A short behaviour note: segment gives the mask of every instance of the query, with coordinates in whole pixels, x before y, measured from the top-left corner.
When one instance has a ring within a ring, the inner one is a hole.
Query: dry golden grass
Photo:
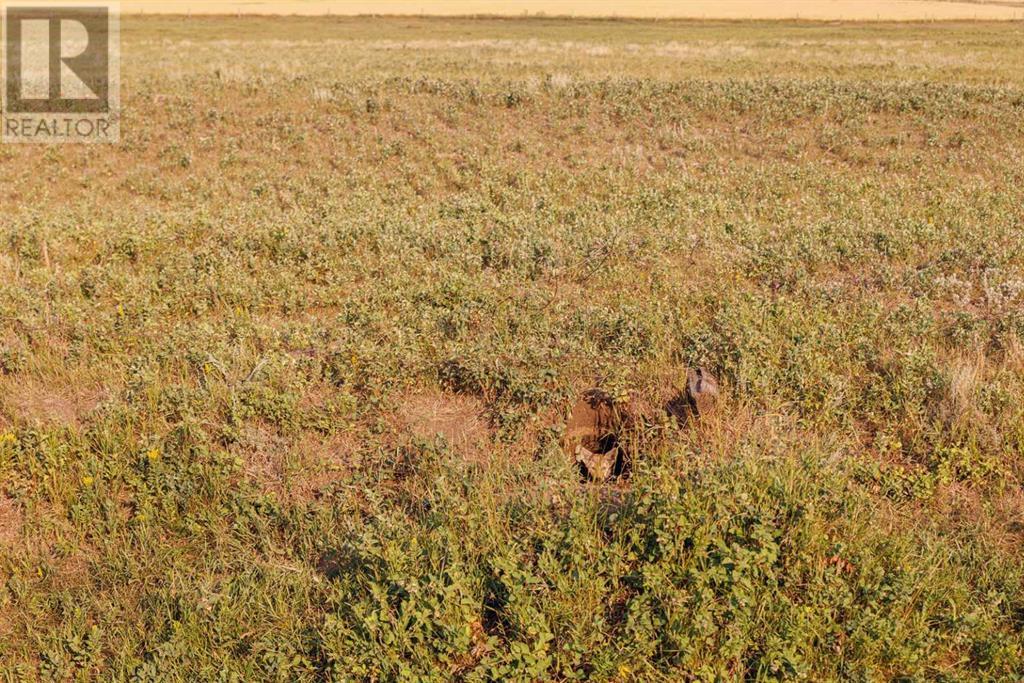
[[[318,15],[323,14],[346,15],[377,14],[454,16],[459,15],[511,15],[534,14],[609,17],[753,19],[874,20],[957,20],[974,19],[997,20],[1024,19],[1024,7],[1012,3],[956,2],[936,0],[781,0],[774,2],[759,0],[730,0],[726,3],[707,0],[632,0],[625,2],[609,0],[465,0],[281,0],[245,2],[238,0],[129,0],[121,4],[125,12],[170,13]]]
[[[0,626],[0,680],[662,680],[1024,680],[1024,241],[1024,40],[1012,22],[829,23],[397,17],[128,17],[123,22],[124,129],[120,145],[0,146]],[[621,437],[630,465],[614,483],[589,482],[563,447],[571,407],[590,386],[644,409]],[[708,367],[722,383],[717,411],[679,428],[662,407],[692,366]]]

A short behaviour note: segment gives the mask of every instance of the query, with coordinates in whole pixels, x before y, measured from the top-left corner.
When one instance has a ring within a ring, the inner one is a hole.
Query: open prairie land
[[[551,16],[727,19],[788,19],[886,21],[927,20],[993,20],[1024,19],[1024,0],[593,0],[122,0],[122,7],[127,13],[201,14],[354,15],[494,15],[513,16],[526,14]]]
[[[124,18],[122,142],[115,146],[0,146],[0,680],[366,680],[371,681],[1020,680],[1024,663],[1024,24],[847,25],[553,20]],[[596,386],[634,417],[613,435],[623,456],[617,478],[593,482],[564,449],[567,416],[582,392]],[[675,419],[662,409],[693,366],[719,377],[719,402],[697,419]]]

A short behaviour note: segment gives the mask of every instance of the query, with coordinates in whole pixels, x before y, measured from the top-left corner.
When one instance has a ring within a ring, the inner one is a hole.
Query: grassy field
[[[123,10],[128,13],[198,14],[357,15],[493,15],[514,16],[523,14],[554,16],[726,19],[791,19],[876,21],[937,20],[1024,20],[1024,0],[771,0],[568,0],[122,0]]]
[[[871,25],[422,19],[125,18],[121,145],[0,148],[0,680],[350,680],[354,681],[1019,680],[1024,673],[1024,69],[1022,24]],[[629,460],[615,481],[588,482],[562,444],[567,415],[581,392],[596,386],[640,416],[617,437]],[[716,412],[680,424],[660,410],[690,366],[716,373],[723,391]]]

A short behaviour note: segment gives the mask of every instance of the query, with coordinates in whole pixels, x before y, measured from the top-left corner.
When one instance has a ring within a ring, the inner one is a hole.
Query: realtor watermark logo
[[[3,41],[3,85],[0,127],[4,143],[118,142],[120,138],[120,40],[118,3],[99,0],[75,1],[9,0],[2,5]]]

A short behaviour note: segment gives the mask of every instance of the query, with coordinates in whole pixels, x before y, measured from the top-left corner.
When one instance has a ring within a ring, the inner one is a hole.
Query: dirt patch
[[[37,380],[19,376],[18,378],[5,378],[0,385],[0,415],[7,415],[14,421],[19,421],[38,427],[54,427],[80,428],[84,418],[98,406],[105,396],[104,392],[96,388],[69,386]]]
[[[404,396],[400,401],[397,416],[401,426],[415,437],[429,441],[440,435],[454,450],[470,460],[480,460],[490,453],[491,435],[485,415],[484,405],[479,399],[466,395],[444,392],[421,392]]]
[[[52,581],[55,588],[68,590],[92,585],[92,573],[89,568],[97,561],[98,552],[90,546],[80,546],[69,554],[56,557],[51,563]]]
[[[282,502],[307,503],[320,498],[336,482],[358,465],[358,444],[349,433],[326,435],[316,432],[306,432],[296,437],[286,437],[267,425],[253,424],[243,428],[241,439],[230,450],[241,459],[245,478],[264,492]]]
[[[37,577],[58,589],[77,587],[88,584],[91,576],[89,569],[90,563],[96,559],[98,552],[90,545],[80,538],[66,515],[66,511],[48,504],[35,504],[29,508],[32,524],[26,537],[26,510],[16,501],[0,492],[0,552],[16,551],[22,561],[29,565],[38,565],[41,571]]]
[[[358,454],[358,444],[353,436],[348,432],[325,436],[313,433],[307,434],[298,440],[293,449],[296,456],[296,472],[289,480],[288,492],[292,500],[299,502],[308,502],[321,498],[334,484],[359,465]]]
[[[20,538],[24,522],[24,517],[21,508],[15,501],[0,493],[0,549],[6,549],[13,548]]]
[[[267,493],[281,494],[285,492],[287,442],[271,427],[260,424],[250,424],[241,429],[241,437],[231,450],[242,459],[242,469],[245,477]]]

